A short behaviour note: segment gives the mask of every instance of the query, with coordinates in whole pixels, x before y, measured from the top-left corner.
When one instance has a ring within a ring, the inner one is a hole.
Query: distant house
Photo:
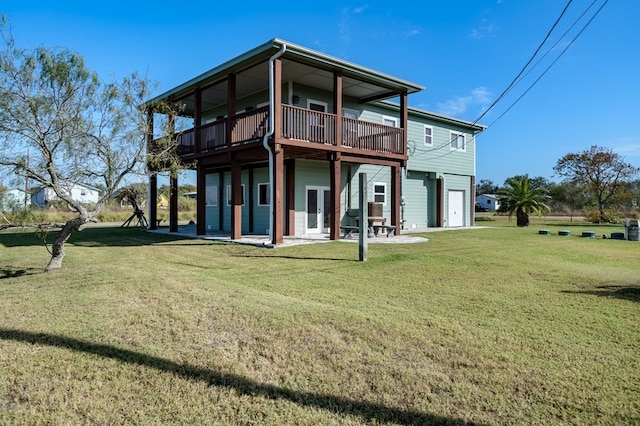
[[[18,189],[13,189],[5,191],[2,195],[0,199],[0,209],[2,210],[9,211],[23,208],[25,205],[25,191]],[[26,205],[30,205],[31,201],[29,195],[26,198]]]
[[[87,185],[76,183],[69,183],[64,187],[69,196],[76,201],[88,204],[98,202],[100,195],[98,189]],[[31,193],[31,203],[41,208],[50,207],[52,203],[59,200],[55,192],[51,188],[42,186],[33,189]]]
[[[185,197],[195,199],[197,198],[197,191],[192,191],[194,192],[186,192],[182,195]]]
[[[495,211],[499,209],[500,205],[497,194],[481,194],[476,197],[476,206],[477,206],[484,211]]]
[[[157,198],[157,207],[161,209],[167,209],[169,205],[169,200],[164,194],[160,194]]]

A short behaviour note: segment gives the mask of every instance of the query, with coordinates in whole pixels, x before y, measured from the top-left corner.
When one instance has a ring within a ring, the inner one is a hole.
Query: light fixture
[[[295,105],[299,104],[300,100],[300,97],[297,95],[292,95],[292,104]]]

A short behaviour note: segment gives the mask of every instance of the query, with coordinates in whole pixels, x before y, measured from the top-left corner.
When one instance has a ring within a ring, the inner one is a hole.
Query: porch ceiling
[[[290,81],[329,92],[333,91],[333,71],[325,70],[295,61],[284,59],[282,63],[282,80],[285,84]],[[236,99],[241,99],[266,90],[268,86],[268,62],[263,62],[236,74]],[[382,86],[359,80],[349,76],[343,76],[343,96],[358,99],[387,99],[394,96],[389,94],[392,88]],[[226,79],[204,87],[201,94],[202,106],[203,111],[209,110],[225,105],[227,101],[227,81]],[[180,99],[185,105],[184,115],[193,116],[195,99],[193,93]],[[248,106],[238,102],[236,109],[241,110]]]

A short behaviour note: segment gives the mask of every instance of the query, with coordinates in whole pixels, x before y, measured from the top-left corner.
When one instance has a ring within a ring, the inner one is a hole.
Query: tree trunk
[[[525,227],[529,226],[529,214],[523,211],[519,210],[516,213],[517,222],[517,226],[520,227]]]
[[[80,216],[71,220],[67,221],[54,240],[52,244],[52,254],[49,262],[45,269],[45,273],[55,269],[60,269],[62,266],[62,262],[65,255],[65,244],[71,235],[73,231],[80,231],[84,224],[88,223],[88,219],[82,216]]]

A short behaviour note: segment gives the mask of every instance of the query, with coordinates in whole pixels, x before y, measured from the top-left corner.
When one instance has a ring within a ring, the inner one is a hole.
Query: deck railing
[[[332,145],[382,153],[403,154],[404,129],[348,118],[342,118],[342,138],[336,138],[336,127],[337,115],[282,104],[282,116],[283,122],[282,137],[293,140],[306,141],[312,144]],[[268,105],[257,109],[244,112],[232,117],[199,126],[200,136],[200,153],[242,144],[259,142],[268,130]],[[194,128],[177,134],[178,154],[185,155],[197,153]],[[230,133],[227,126],[231,126]]]

